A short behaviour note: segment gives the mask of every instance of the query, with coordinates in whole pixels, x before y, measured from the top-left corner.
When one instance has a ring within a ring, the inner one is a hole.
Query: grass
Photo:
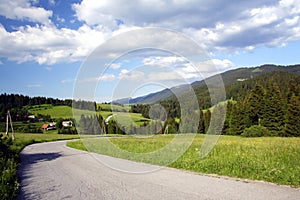
[[[130,108],[130,106],[124,106],[112,104],[97,104],[97,106],[101,108],[101,110],[105,111],[109,111],[113,110],[115,112],[129,112]]]
[[[72,107],[66,106],[53,106],[49,104],[42,104],[44,105],[31,106],[27,107],[29,112],[34,114],[35,115],[40,114],[45,115],[49,115],[52,116],[50,117],[55,119],[62,118],[73,118],[73,114]],[[101,114],[105,120],[108,116],[109,116],[113,114],[113,112],[108,110],[112,108],[110,104],[99,104],[97,105],[103,107],[107,110],[100,111],[96,114]],[[124,107],[117,105],[113,105],[114,111],[114,113],[118,113],[121,117],[126,115],[128,113],[129,107]],[[87,115],[91,115],[96,113],[92,111],[85,110],[73,109],[76,111],[76,115],[80,116],[82,114]],[[130,115],[135,122],[145,119],[140,115],[142,114],[134,113],[130,113]]]
[[[200,159],[199,154],[205,135],[197,135],[191,145],[185,153],[174,162],[168,165],[170,167],[198,172],[202,173],[213,174],[256,180],[261,180],[270,182],[298,187],[300,186],[300,138],[281,138],[273,137],[251,138],[245,138],[237,136],[221,136],[217,144],[207,157]],[[150,152],[154,152],[168,144],[172,141],[174,135],[166,135],[162,136],[156,136],[149,138],[109,138],[98,139],[91,141],[74,141],[66,143],[68,146],[84,150],[88,149],[103,154],[127,159],[156,164],[165,164],[169,162],[162,162],[154,157],[147,158]],[[159,154],[155,154],[157,157]]]
[[[73,114],[72,107],[66,106],[53,106],[49,104],[42,104],[44,105],[33,106],[29,107],[28,111],[31,113],[33,113],[35,115],[39,114],[46,115],[50,115],[52,119],[53,117],[54,119],[63,118],[73,118]],[[86,110],[83,110],[75,109],[77,114],[80,116],[82,114],[86,115],[89,114],[94,114],[94,112]]]
[[[130,127],[131,124],[140,125],[144,125],[142,124],[146,121],[151,121],[148,119],[143,117],[142,114],[138,113],[125,113],[119,112],[121,113],[115,113],[116,115],[115,114],[114,118],[121,126]]]

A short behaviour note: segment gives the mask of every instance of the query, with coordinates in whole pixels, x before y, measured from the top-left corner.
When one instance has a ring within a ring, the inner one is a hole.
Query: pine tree
[[[222,129],[222,134],[228,134],[226,135],[230,134],[230,126],[232,119],[232,110],[234,105],[232,101],[228,100],[230,101],[227,101],[226,116],[224,123],[223,130]]]
[[[212,116],[210,122],[210,126],[211,126],[209,130],[209,134],[221,134],[224,124],[224,123],[226,116],[226,104],[217,104],[214,108],[212,114]]]
[[[300,98],[294,94],[293,93],[289,100],[288,107],[286,117],[286,121],[284,133],[284,136],[300,136]]]
[[[257,84],[255,86],[246,97],[245,100],[245,107],[246,115],[248,118],[249,126],[256,125],[260,125],[260,120],[262,116],[264,105],[264,90],[261,85]]]
[[[205,132],[206,134],[208,130],[210,125],[211,115],[211,111],[208,109],[204,114],[204,120]]]
[[[268,83],[264,100],[265,103],[262,115],[261,125],[264,126],[270,130],[273,135],[282,135],[284,127],[285,114],[284,107],[285,107],[283,98],[280,90],[278,85],[274,82],[276,81],[272,81]]]
[[[241,134],[245,128],[245,125],[243,111],[243,103],[242,101],[238,101],[237,103],[232,106],[232,110],[231,119],[229,125],[229,134],[234,135],[241,135]]]
[[[201,133],[205,133],[204,117],[203,111],[199,110],[200,114],[199,112],[199,120],[198,131],[196,132]]]

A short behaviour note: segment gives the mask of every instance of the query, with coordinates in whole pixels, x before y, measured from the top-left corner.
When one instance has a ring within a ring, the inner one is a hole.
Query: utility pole
[[[11,128],[12,132],[12,140],[16,139],[15,138],[14,135],[13,124],[12,126],[12,121],[10,113],[10,111],[8,110],[6,118],[6,135],[8,138],[9,127],[8,123],[10,123]]]

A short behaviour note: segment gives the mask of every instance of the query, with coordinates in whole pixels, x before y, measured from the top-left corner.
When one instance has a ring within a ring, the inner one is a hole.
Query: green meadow
[[[65,118],[73,118],[73,114],[72,107],[68,106],[53,106],[49,104],[42,104],[44,105],[30,106],[28,108],[28,112],[33,114],[35,115],[39,114],[46,115],[50,115],[52,119]],[[94,112],[86,110],[83,110],[75,109],[77,114],[85,114],[83,115],[91,114],[91,116]]]
[[[200,158],[200,151],[205,135],[197,134],[189,148],[176,161],[167,165],[170,167],[208,174],[214,174],[239,178],[255,180],[259,180],[298,187],[300,186],[300,138],[285,138],[273,137],[251,138],[245,138],[237,136],[220,136],[219,141],[210,153],[204,158]],[[143,162],[163,165],[168,163],[154,157],[147,158],[149,153],[154,153],[168,144],[174,139],[175,135],[160,135],[147,138],[128,137],[116,138],[100,138],[89,140],[70,141],[66,144],[71,147],[83,150],[87,150],[106,155]]]

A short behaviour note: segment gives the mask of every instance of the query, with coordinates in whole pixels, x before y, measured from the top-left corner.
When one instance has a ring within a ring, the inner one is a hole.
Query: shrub
[[[245,137],[255,137],[270,136],[270,134],[269,130],[265,127],[257,125],[254,125],[249,128],[246,128],[241,135]]]
[[[0,199],[6,199],[4,200],[13,199],[17,196],[18,189],[17,176],[18,156],[18,152],[15,151],[11,149],[12,143],[12,142],[11,138],[7,138],[0,134],[0,195]]]
[[[64,127],[58,130],[58,134],[78,134],[76,128],[74,127]]]

